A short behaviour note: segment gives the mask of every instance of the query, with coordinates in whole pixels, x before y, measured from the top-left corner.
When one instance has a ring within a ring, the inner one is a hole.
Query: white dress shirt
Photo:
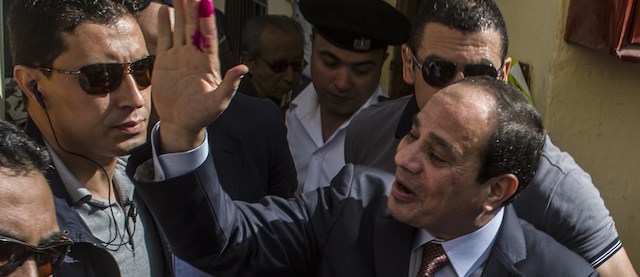
[[[327,141],[323,141],[320,106],[315,88],[312,82],[292,101],[286,115],[287,137],[292,157],[294,161],[297,173],[298,185],[297,194],[314,190],[320,187],[328,186],[333,178],[345,164],[344,155],[344,144],[346,129],[352,118],[361,110],[378,102],[378,97],[383,95],[380,84],[369,99],[346,121],[333,133]]]
[[[409,277],[415,277],[418,273],[420,269],[422,258],[423,245],[428,242],[433,241],[442,245],[446,253],[450,263],[435,273],[435,277],[480,277],[487,259],[503,220],[504,210],[502,207],[494,218],[483,227],[473,232],[448,241],[444,241],[436,238],[423,229],[419,230],[414,237],[413,248],[411,255],[409,273]]]

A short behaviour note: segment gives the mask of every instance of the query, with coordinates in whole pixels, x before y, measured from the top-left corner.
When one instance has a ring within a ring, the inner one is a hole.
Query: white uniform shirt
[[[314,190],[320,187],[328,186],[333,178],[345,164],[344,155],[344,144],[346,129],[353,116],[343,123],[326,142],[323,142],[320,108],[315,88],[312,82],[292,101],[286,115],[287,137],[292,157],[294,161],[297,173],[298,185],[296,193],[300,193]],[[363,109],[378,102],[379,96],[383,95],[380,84],[372,95],[354,115]]]

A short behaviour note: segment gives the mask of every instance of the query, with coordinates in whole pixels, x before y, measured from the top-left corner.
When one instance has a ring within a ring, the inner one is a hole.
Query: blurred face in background
[[[251,80],[261,97],[268,97],[277,99],[281,99],[283,95],[287,94],[291,89],[300,84],[300,80],[304,66],[304,41],[298,34],[292,33],[267,25],[261,34],[260,43],[260,54],[257,56],[251,56],[248,52],[243,53],[243,61],[249,67],[251,74]],[[296,32],[293,28],[290,32]]]

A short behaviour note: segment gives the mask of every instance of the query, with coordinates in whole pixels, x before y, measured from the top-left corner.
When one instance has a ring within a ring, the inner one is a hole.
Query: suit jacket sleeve
[[[177,256],[208,273],[218,276],[253,276],[259,271],[263,276],[312,276],[316,275],[320,253],[337,220],[339,219],[346,202],[353,203],[357,201],[345,201],[349,196],[353,182],[349,181],[340,182],[341,185],[324,188],[289,200],[277,197],[266,197],[258,203],[253,204],[237,201],[232,201],[220,187],[213,162],[209,159],[193,172],[160,182],[148,182],[144,180],[136,180],[136,189],[147,204],[167,238],[172,249]],[[128,174],[133,176],[138,167],[149,166],[148,153],[136,153],[129,158]],[[335,179],[352,180],[353,170],[346,170],[345,177]]]

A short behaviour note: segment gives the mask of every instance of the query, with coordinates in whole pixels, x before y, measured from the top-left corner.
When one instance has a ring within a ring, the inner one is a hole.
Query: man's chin
[[[120,156],[124,155],[128,155],[134,149],[146,143],[146,133],[143,133],[139,135],[120,144],[120,147],[117,147],[122,150],[120,152]]]
[[[387,204],[388,211],[391,216],[397,220],[401,222],[407,223],[409,217],[406,213],[407,209],[406,210],[407,206],[397,202],[391,194],[388,199]]]

